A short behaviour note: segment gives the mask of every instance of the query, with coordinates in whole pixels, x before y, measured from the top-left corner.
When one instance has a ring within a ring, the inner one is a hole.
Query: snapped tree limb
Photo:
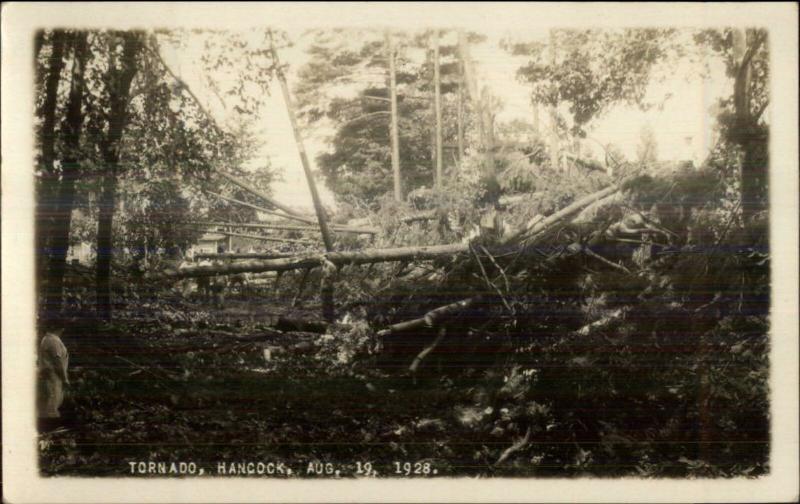
[[[618,191],[619,189],[619,184],[614,184],[604,189],[598,191],[576,201],[564,208],[543,219],[538,216],[536,216],[527,224],[518,230],[510,233],[502,239],[502,244],[509,244],[523,238],[528,241],[539,237],[539,235],[551,229],[557,224],[562,221],[577,214],[590,205]]]
[[[458,314],[474,305],[480,297],[476,296],[475,297],[461,300],[453,303],[436,308],[426,313],[423,317],[395,324],[377,333],[379,337],[384,337],[394,333],[425,327],[435,327],[444,319]]]
[[[419,221],[430,220],[437,218],[437,213],[436,209],[431,209],[429,210],[421,211],[411,215],[401,218],[401,222],[408,224]]]

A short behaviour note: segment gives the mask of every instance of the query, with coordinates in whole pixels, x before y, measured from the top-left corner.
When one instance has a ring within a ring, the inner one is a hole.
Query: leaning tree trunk
[[[103,157],[106,166],[99,208],[97,245],[96,294],[98,318],[109,319],[111,315],[111,264],[113,252],[113,218],[116,201],[116,191],[122,134],[127,120],[127,105],[130,93],[131,82],[137,70],[137,57],[140,47],[140,42],[138,33],[127,32],[122,35],[123,41],[122,67],[117,70],[113,55],[110,55],[107,79],[110,99],[110,113],[108,133],[102,144]]]
[[[41,273],[44,269],[46,256],[46,250],[52,233],[50,223],[50,215],[56,192],[56,186],[57,178],[54,165],[55,157],[55,119],[57,103],[57,93],[61,75],[64,65],[63,55],[66,37],[66,33],[61,30],[55,30],[51,36],[51,53],[49,58],[47,74],[43,89],[44,95],[41,108],[37,111],[42,120],[42,124],[39,134],[41,147],[40,168],[40,179],[37,188],[36,241],[36,257],[37,273]],[[44,44],[44,32],[37,33],[37,44]]]
[[[69,246],[71,219],[75,193],[75,181],[79,176],[80,138],[83,119],[82,104],[85,84],[84,79],[87,51],[87,36],[85,32],[78,32],[73,35],[73,61],[71,83],[66,115],[65,144],[65,151],[61,168],[61,178],[52,214],[52,226],[49,246],[50,252],[49,277],[46,309],[54,313],[59,312],[61,308],[66,259]]]

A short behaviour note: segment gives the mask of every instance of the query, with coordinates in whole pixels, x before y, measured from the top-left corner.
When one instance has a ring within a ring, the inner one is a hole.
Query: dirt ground
[[[439,374],[426,374],[424,368],[415,378],[375,364],[373,357],[342,361],[333,341],[326,346],[320,334],[297,332],[272,334],[268,328],[280,316],[313,317],[319,307],[289,308],[281,300],[255,298],[248,300],[227,299],[223,310],[200,304],[182,304],[183,310],[195,309],[206,315],[198,321],[190,321],[191,311],[174,321],[118,319],[112,325],[88,326],[76,320],[63,338],[71,353],[71,382],[60,427],[40,437],[41,471],[48,475],[128,475],[131,470],[130,462],[193,462],[208,475],[218,474],[218,464],[246,461],[283,463],[288,470],[280,477],[311,476],[308,464],[332,463],[341,477],[356,476],[368,461],[378,476],[415,475],[421,476],[494,472],[492,457],[509,442],[488,435],[480,436],[461,428],[450,412],[454,403],[464,402],[473,390]],[[260,339],[252,342],[236,340],[244,335]]]

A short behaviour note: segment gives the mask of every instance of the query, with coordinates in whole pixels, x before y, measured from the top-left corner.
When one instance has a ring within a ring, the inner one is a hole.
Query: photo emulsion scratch
[[[434,480],[453,477],[514,478],[758,479],[771,474],[771,335],[770,149],[772,100],[771,32],[767,26],[572,27],[565,22],[528,30],[426,25],[285,28],[266,19],[261,27],[40,28],[32,33],[35,235],[35,405],[38,477],[306,480]]]

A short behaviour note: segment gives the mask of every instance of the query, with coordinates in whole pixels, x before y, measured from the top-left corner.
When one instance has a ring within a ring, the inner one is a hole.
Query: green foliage
[[[120,164],[115,169],[119,212],[115,219],[114,234],[117,250],[141,254],[146,249],[151,253],[161,250],[185,249],[199,235],[198,230],[181,225],[202,215],[221,220],[253,220],[256,211],[209,201],[202,188],[220,192],[220,181],[212,176],[215,170],[223,170],[245,179],[268,194],[275,175],[269,164],[256,171],[245,171],[240,167],[252,158],[257,146],[251,126],[264,102],[274,67],[265,44],[268,40],[268,32],[250,34],[218,31],[159,30],[152,33],[136,33],[144,47],[136,62],[137,68],[127,109],[127,119],[120,146]],[[110,107],[109,51],[117,32],[99,30],[88,32],[89,56],[86,69],[86,91],[83,102],[85,116],[79,152],[73,154],[78,158],[80,172],[76,187],[76,207],[81,209],[80,218],[74,219],[71,241],[95,240],[91,220],[95,218],[102,180],[108,169],[103,161]],[[203,47],[201,62],[205,82],[235,114],[224,125],[194,99],[192,92],[159,55],[162,46],[176,48]],[[45,43],[37,58],[38,76],[37,103],[44,101],[43,79],[50,47]],[[56,115],[64,117],[69,79],[62,78],[59,88]],[[56,125],[56,159],[67,155],[63,141],[65,125],[59,121]],[[62,172],[57,162],[52,173],[38,172],[42,180],[58,179]],[[231,75],[230,69],[245,62],[253,71]],[[234,190],[234,197],[247,200],[249,196]],[[55,32],[46,32],[43,39],[48,42]],[[40,193],[47,188],[39,184]],[[274,34],[279,43],[282,35]]]
[[[175,181],[165,180],[159,182],[151,181],[142,187],[130,201],[115,223],[117,229],[115,235],[119,250],[126,248],[136,255],[143,254],[145,247],[151,255],[159,251],[186,250],[200,236],[198,231],[182,224],[191,219],[189,202],[182,195]]]
[[[529,62],[518,70],[519,79],[532,85],[532,97],[538,103],[554,105],[566,104],[572,116],[572,132],[583,136],[586,124],[620,102],[646,107],[645,93],[656,65],[674,56],[680,47],[672,42],[676,32],[670,29],[578,30],[553,30],[551,40],[556,46],[555,60],[551,60],[549,45],[541,42],[525,43],[506,42],[506,48],[514,54],[530,56]]]
[[[314,41],[308,50],[311,60],[298,71],[299,80],[295,88],[301,115],[310,126],[332,129],[331,150],[318,156],[317,162],[326,183],[341,201],[356,200],[374,204],[380,196],[392,189],[391,156],[389,137],[390,120],[388,96],[386,48],[382,33],[370,30],[322,30],[311,33]],[[402,180],[406,193],[433,183],[432,127],[433,71],[429,41],[430,33],[414,34],[392,34],[397,40],[398,123]],[[444,143],[456,144],[456,97],[458,69],[455,47],[444,44],[440,47],[444,132]],[[446,155],[445,164],[452,166],[452,156]],[[424,47],[424,59],[414,57]]]

